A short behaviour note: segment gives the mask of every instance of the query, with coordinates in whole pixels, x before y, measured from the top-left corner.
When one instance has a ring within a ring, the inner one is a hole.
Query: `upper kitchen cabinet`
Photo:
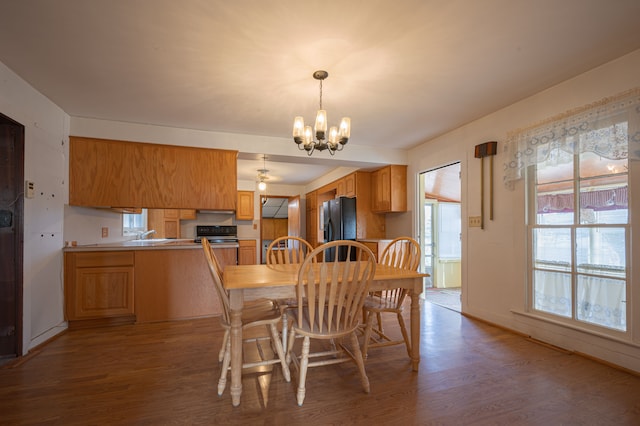
[[[254,191],[237,191],[237,201],[236,220],[254,220]]]
[[[306,220],[307,224],[307,241],[313,244],[321,243],[324,239],[320,217],[320,211],[324,202],[339,196],[356,197],[356,214],[357,218],[356,233],[356,239],[379,239],[385,237],[385,216],[375,213],[371,209],[372,201],[371,178],[372,172],[357,171],[322,187],[310,193],[306,194],[307,202]]]
[[[403,212],[407,211],[407,165],[391,165],[382,168],[371,173],[372,181],[372,211],[378,213]]]
[[[69,205],[99,207],[134,207],[184,209],[191,208],[214,210],[236,210],[237,191],[237,151],[175,146],[78,137],[71,136],[70,140],[69,177]]]

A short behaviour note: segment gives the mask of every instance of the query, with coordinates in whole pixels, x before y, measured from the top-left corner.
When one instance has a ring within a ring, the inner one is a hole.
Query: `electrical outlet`
[[[25,197],[31,199],[35,198],[34,197],[35,191],[35,183],[32,181],[26,181],[25,184]]]
[[[108,227],[102,227],[102,238],[107,238],[108,236]]]
[[[469,227],[481,227],[481,224],[482,220],[481,216],[475,216],[471,217],[470,215],[469,220]]]

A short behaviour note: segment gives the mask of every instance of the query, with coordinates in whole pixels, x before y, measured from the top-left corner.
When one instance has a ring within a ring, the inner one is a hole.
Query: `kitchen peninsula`
[[[78,328],[130,323],[140,323],[173,320],[219,315],[221,311],[218,298],[212,285],[201,244],[195,242],[191,239],[159,239],[155,240],[133,240],[115,243],[70,247],[64,248],[65,288],[65,316],[71,328]],[[236,263],[237,244],[217,244],[215,250],[222,263]]]

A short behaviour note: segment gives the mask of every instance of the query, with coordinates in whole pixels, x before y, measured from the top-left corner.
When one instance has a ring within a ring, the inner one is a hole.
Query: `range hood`
[[[202,210],[198,209],[197,212],[197,213],[206,214],[215,214],[234,215],[236,211],[232,210]]]

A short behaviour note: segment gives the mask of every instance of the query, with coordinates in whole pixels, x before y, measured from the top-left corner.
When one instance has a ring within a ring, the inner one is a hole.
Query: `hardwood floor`
[[[295,369],[291,383],[285,382],[279,367],[243,374],[242,404],[233,409],[228,387],[221,398],[216,391],[220,367],[217,360],[222,334],[217,318],[141,325],[125,325],[99,329],[70,331],[50,342],[22,362],[0,368],[0,425],[50,424],[55,425],[124,425],[303,424],[502,425],[610,425],[640,424],[640,378],[584,358],[553,349],[429,303],[424,303],[420,373],[412,373],[404,345],[371,349],[366,365],[371,387],[371,394],[363,393],[355,364],[348,363],[312,369],[308,372],[306,397],[303,407],[298,407],[295,400]],[[391,330],[398,321],[388,321]]]

